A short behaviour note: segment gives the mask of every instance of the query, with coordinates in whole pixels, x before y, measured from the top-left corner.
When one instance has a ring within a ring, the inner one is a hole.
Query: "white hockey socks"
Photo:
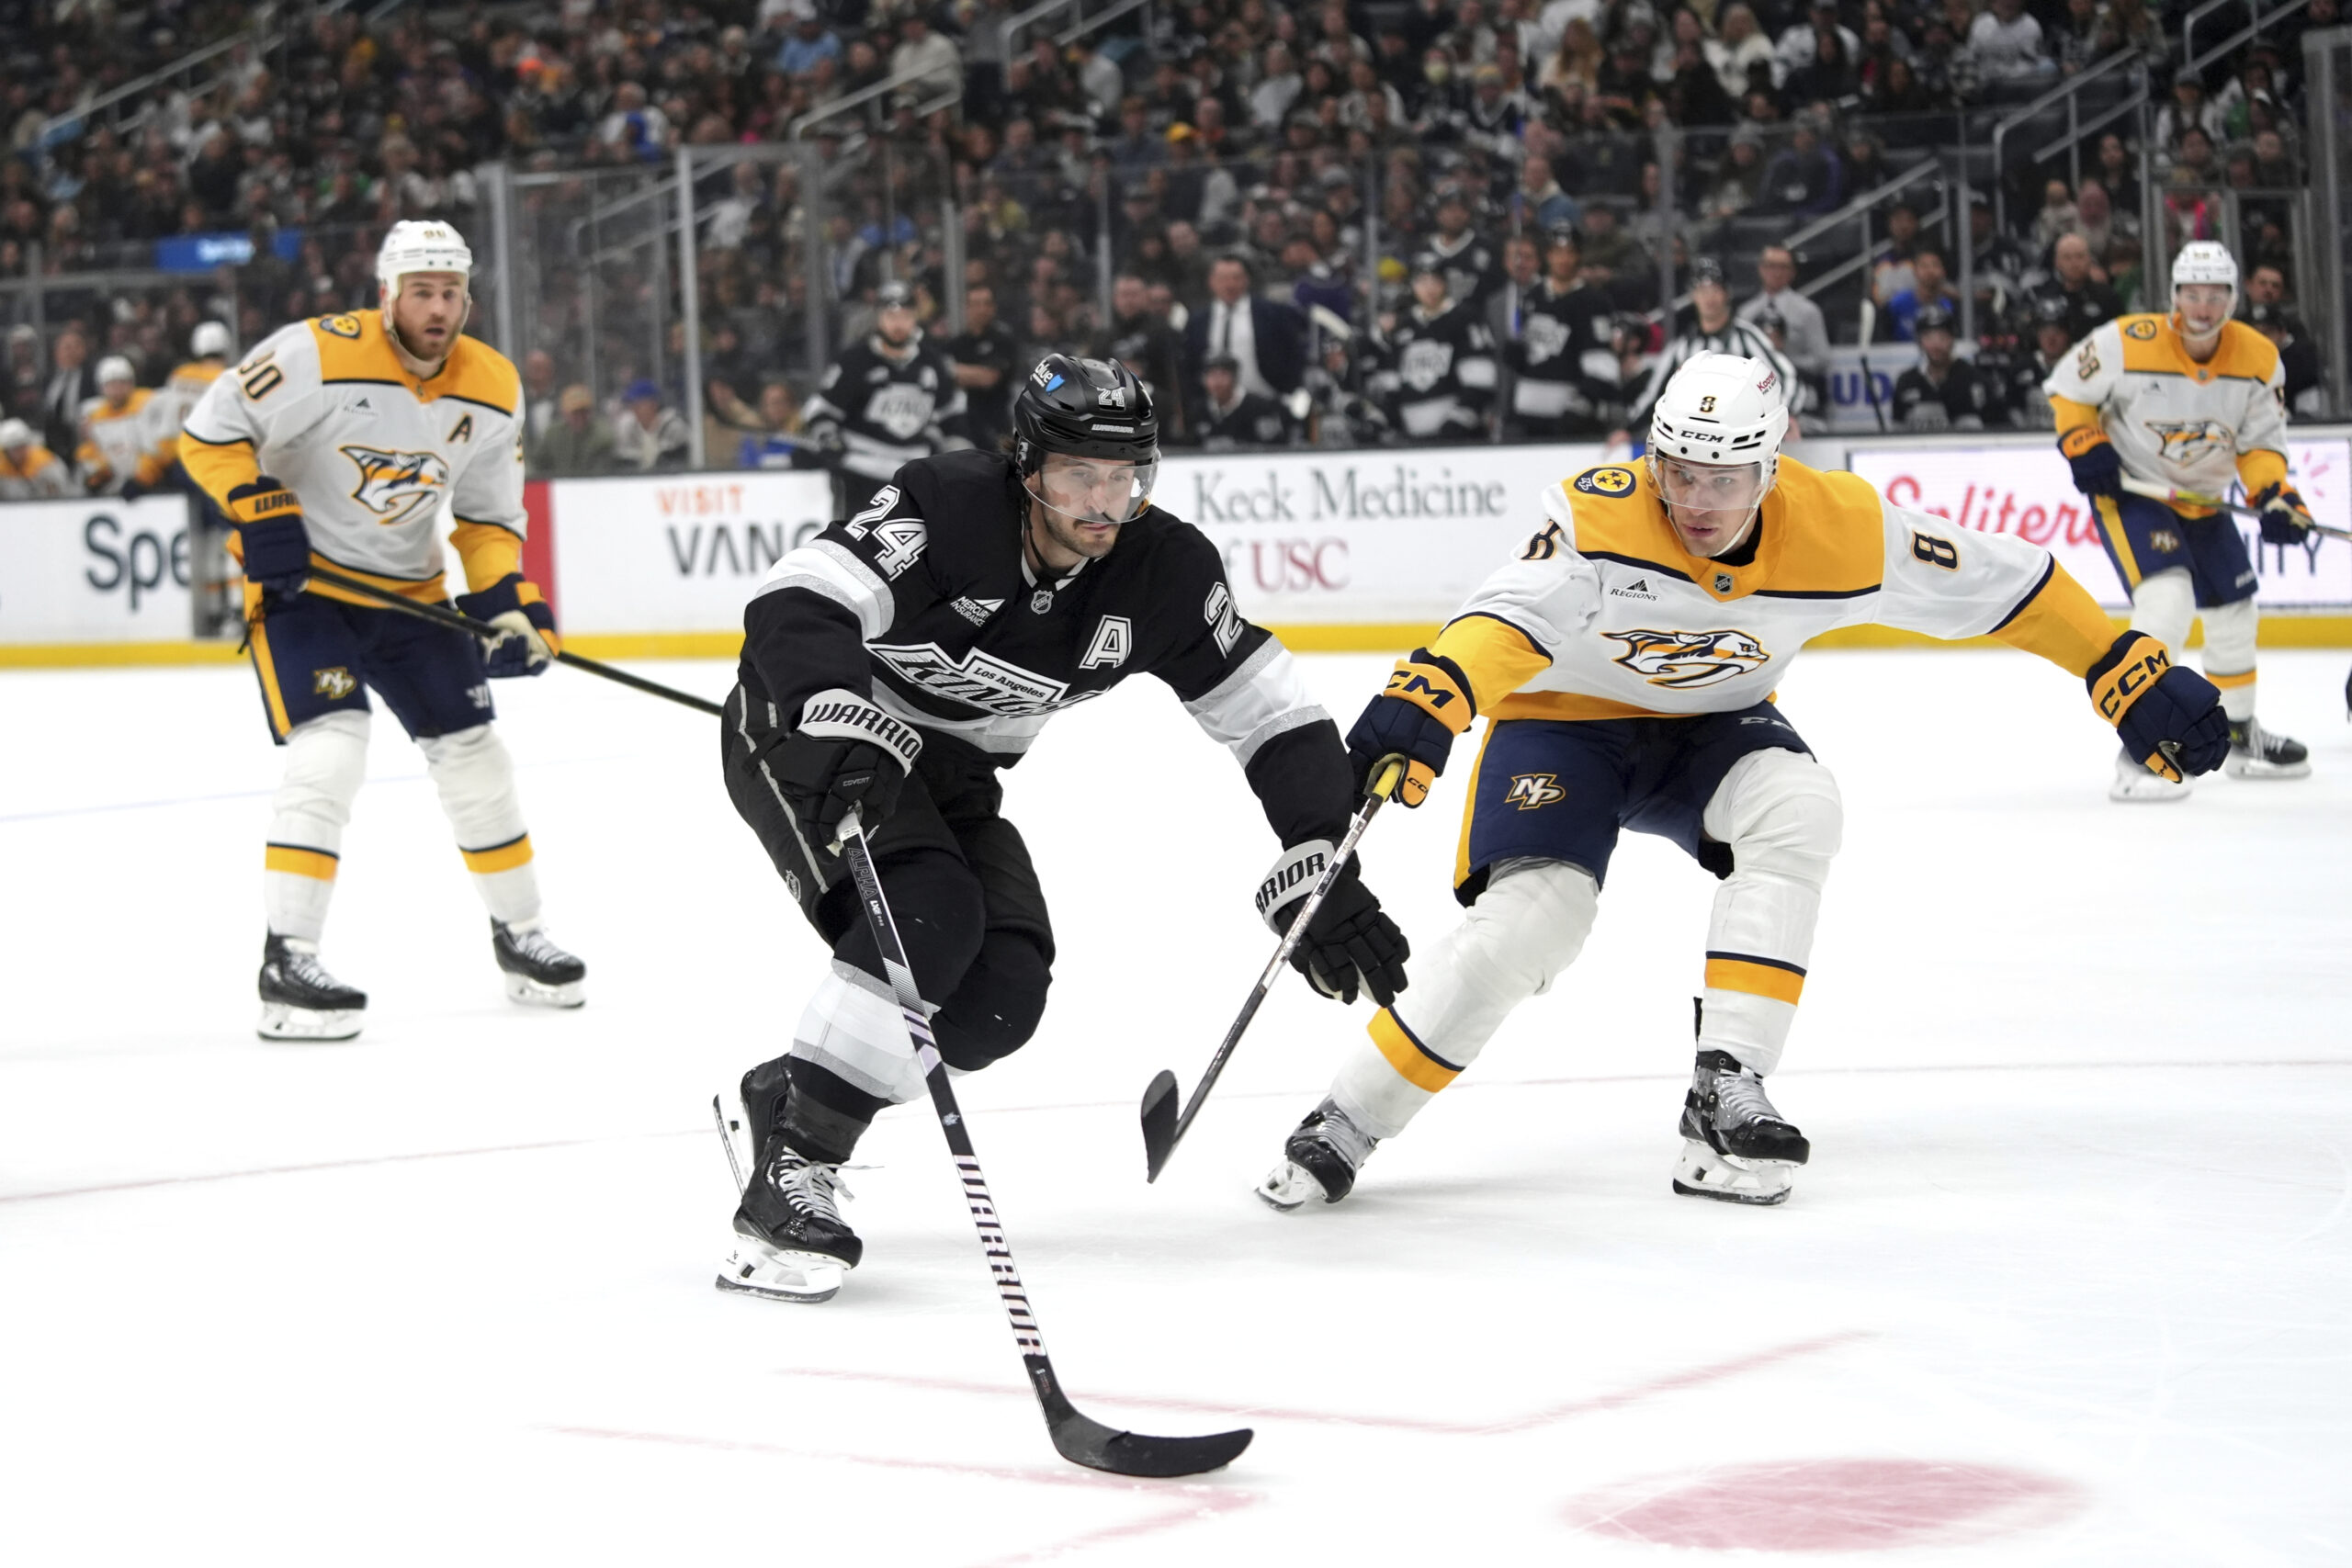
[[[2243,724],[2253,718],[2256,710],[2256,646],[2259,613],[2252,597],[2203,611],[2205,643],[2202,663],[2204,674],[2220,691],[2225,716],[2234,724]]]
[[[418,741],[463,857],[491,917],[513,928],[533,929],[541,911],[531,844],[523,821],[509,756],[491,725]]]
[[[1778,750],[1750,753],[1733,767],[1703,812],[1706,834],[1731,846],[1736,869],[1716,892],[1709,929],[1700,1050],[1724,1050],[1762,1077],[1776,1068],[1801,997],[1824,885],[1842,835],[1842,804],[1829,770],[1804,753]]]
[[[365,775],[370,718],[365,712],[337,711],[294,727],[284,740],[286,768],[274,799],[265,856],[264,902],[269,931],[314,945],[320,941],[338,868],[341,834]]]
[[[836,962],[807,1006],[797,1027],[788,1055],[823,1068],[865,1093],[897,1103],[910,1102],[924,1093],[924,1077],[894,994],[876,980],[852,966]]]
[[[1510,1012],[1524,998],[1541,992],[1578,955],[1597,915],[1598,886],[1585,871],[1556,861],[1523,861],[1502,865],[1462,921],[1412,967],[1412,990],[1394,1007],[1378,1011],[1370,1027],[1370,1040],[1352,1049],[1333,1082],[1329,1097],[1357,1125],[1378,1139],[1396,1136],[1415,1114],[1473,1062]]]

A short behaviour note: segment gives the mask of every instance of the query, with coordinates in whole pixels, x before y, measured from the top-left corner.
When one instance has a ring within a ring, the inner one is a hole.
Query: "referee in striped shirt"
[[[1773,368],[1783,385],[1792,418],[1792,436],[1795,433],[1795,416],[1804,411],[1807,395],[1792,364],[1761,327],[1735,318],[1719,262],[1704,256],[1690,263],[1690,300],[1696,315],[1695,325],[1673,337],[1651,367],[1649,376],[1624,416],[1626,431],[1646,430],[1651,407],[1673,374],[1690,358],[1702,353],[1723,353],[1758,359]]]

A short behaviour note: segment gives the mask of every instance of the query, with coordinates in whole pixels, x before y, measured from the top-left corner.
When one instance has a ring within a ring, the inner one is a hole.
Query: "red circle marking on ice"
[[[1818,1459],[1716,1469],[1691,1482],[1658,1478],[1615,1486],[1567,1505],[1567,1522],[1588,1532],[1652,1544],[1691,1549],[1797,1551],[1857,1551],[1909,1546],[1942,1546],[1980,1540],[2054,1523],[2078,1508],[2082,1496],[2075,1484],[2055,1477],[2001,1467],[1892,1459]]]

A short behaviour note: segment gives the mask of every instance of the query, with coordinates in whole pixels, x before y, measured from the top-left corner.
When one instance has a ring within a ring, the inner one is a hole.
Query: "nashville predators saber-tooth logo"
[[[388,526],[396,525],[432,510],[448,484],[448,468],[444,459],[435,453],[390,451],[347,444],[338,449],[356,466],[360,478],[352,496]]]
[[[1626,651],[1614,661],[1645,676],[1652,684],[1672,688],[1690,688],[1714,684],[1759,669],[1772,656],[1750,635],[1734,628],[1694,632],[1640,629],[1602,634],[1625,645]]]
[[[2160,457],[2165,461],[2184,465],[2192,464],[2217,451],[2228,454],[2235,449],[2234,433],[2226,425],[2211,420],[2188,420],[2177,422],[2148,422],[2146,428],[2160,440]]]

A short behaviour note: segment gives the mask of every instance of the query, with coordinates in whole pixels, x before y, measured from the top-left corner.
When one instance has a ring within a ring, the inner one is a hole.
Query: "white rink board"
[[[1895,503],[1951,519],[1965,529],[2012,534],[2045,547],[2108,608],[2128,609],[2129,596],[2099,541],[2097,516],[2072,483],[2069,465],[2051,443],[1977,446],[1950,440],[1906,448],[1874,446],[1851,449],[1848,465]],[[2303,547],[2263,547],[2252,519],[2236,520],[2260,576],[2257,601],[2265,606],[2307,608],[2352,606],[2352,546],[2315,538]],[[2290,470],[2318,521],[2341,528],[2352,527],[2352,473],[2347,473],[2347,441],[2290,438]]]
[[[192,635],[187,502],[174,494],[125,502],[113,498],[0,504],[0,645],[149,643],[187,639]]]
[[[822,530],[833,511],[831,482],[821,472],[745,472],[553,480],[548,484],[555,545],[557,605],[564,631],[578,634],[740,632],[744,604],[776,558]]]

